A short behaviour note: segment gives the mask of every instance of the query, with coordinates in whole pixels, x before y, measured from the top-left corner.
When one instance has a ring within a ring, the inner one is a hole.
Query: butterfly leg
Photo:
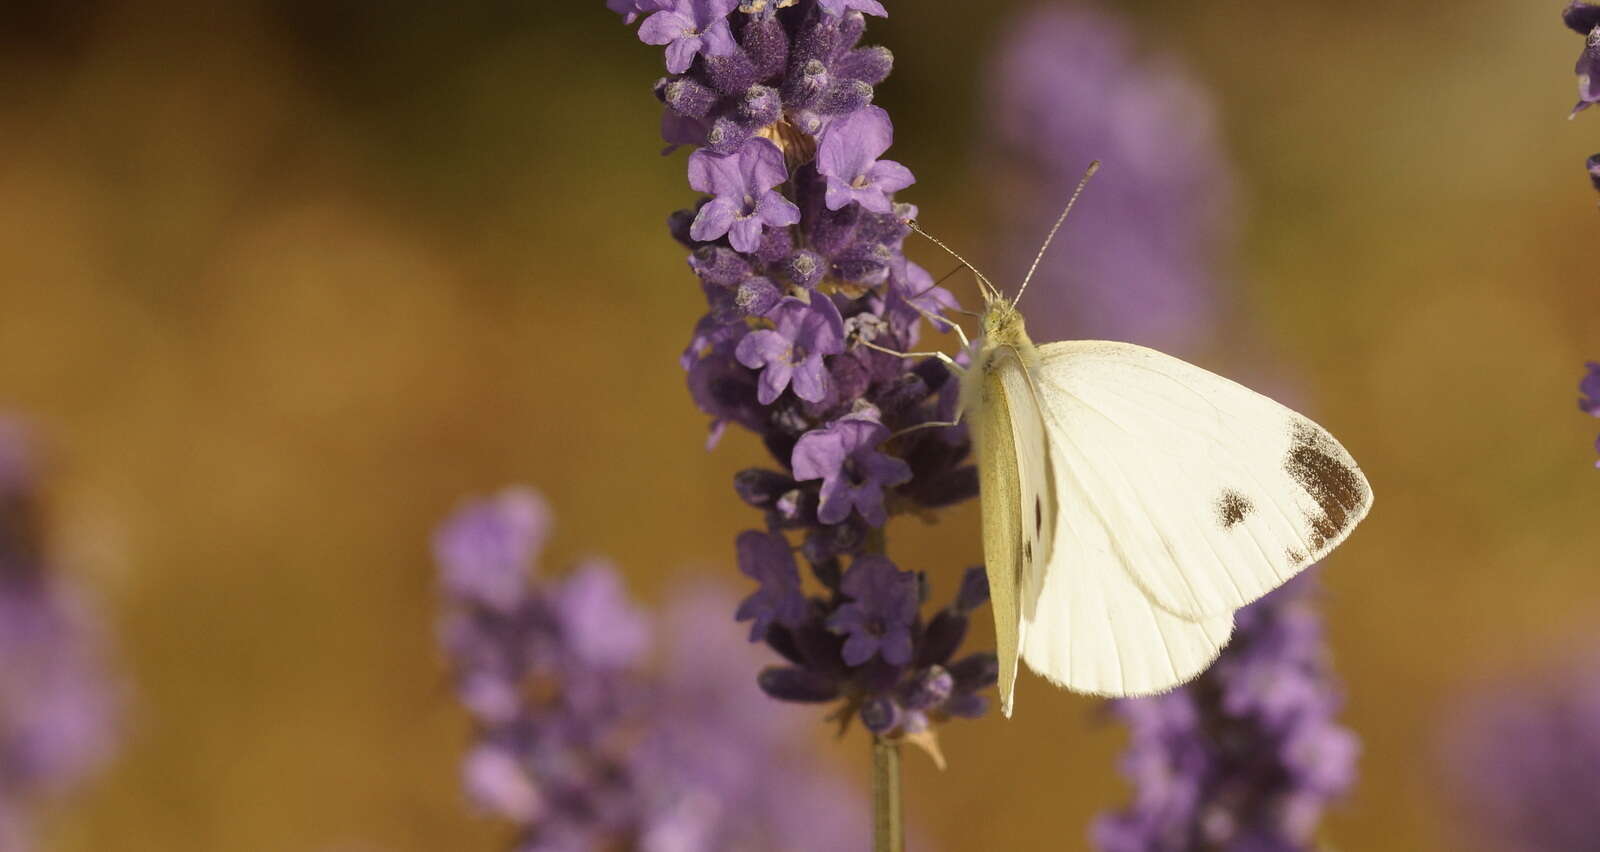
[[[958,375],[965,374],[965,368],[958,364],[952,357],[945,353],[936,351],[928,352],[900,352],[883,347],[866,340],[857,340],[861,345],[874,350],[898,357],[906,358],[921,357],[931,357],[936,358],[942,362],[953,372]]]

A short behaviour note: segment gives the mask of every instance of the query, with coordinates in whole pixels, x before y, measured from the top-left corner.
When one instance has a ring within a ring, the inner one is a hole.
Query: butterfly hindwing
[[[1372,492],[1355,461],[1324,429],[1293,411],[1242,386],[1170,356],[1131,344],[1097,341],[1067,341],[1040,346],[1041,364],[1035,377],[1056,476],[1062,516],[1049,571],[1119,572],[1164,611],[1195,622],[1228,615],[1286,581],[1340,543],[1371,507]],[[1092,564],[1073,565],[1078,557]]]

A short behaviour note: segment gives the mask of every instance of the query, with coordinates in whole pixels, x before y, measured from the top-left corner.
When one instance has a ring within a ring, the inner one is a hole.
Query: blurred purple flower
[[[1342,700],[1328,661],[1320,619],[1314,606],[1315,577],[1303,574],[1236,614],[1235,635],[1217,663],[1189,685],[1156,697],[1113,701],[1111,710],[1130,727],[1130,744],[1121,769],[1135,787],[1134,801],[1124,810],[1103,816],[1092,827],[1093,842],[1104,852],[1159,852],[1196,849],[1312,850],[1316,826],[1326,805],[1351,787],[1359,744],[1352,732],[1333,721]]]
[[[886,214],[893,210],[889,195],[914,183],[914,177],[909,169],[897,162],[877,159],[892,145],[893,130],[887,112],[878,107],[868,106],[830,124],[822,134],[817,153],[817,172],[826,178],[825,204],[832,211],[856,202],[869,211]]]
[[[598,669],[616,669],[636,664],[648,647],[649,633],[645,614],[629,601],[620,576],[611,564],[600,561],[591,561],[577,567],[555,593],[554,604],[556,617],[577,664]]]
[[[1220,297],[1212,275],[1218,256],[1232,239],[1234,177],[1222,143],[1212,96],[1173,55],[1137,47],[1134,29],[1110,13],[1068,6],[1049,6],[1020,15],[1002,34],[988,78],[990,126],[994,128],[990,158],[1014,280],[1026,271],[1049,224],[1094,158],[1104,164],[1038,271],[1039,280],[1028,290],[1030,329],[1037,340],[1084,337],[1125,340],[1181,350],[1203,341],[1214,325]]]
[[[1588,372],[1580,382],[1579,387],[1580,392],[1584,396],[1578,400],[1579,409],[1593,416],[1600,417],[1600,363],[1594,362],[1586,362],[1586,368]],[[1600,438],[1596,438],[1596,451],[1600,453]],[[1600,460],[1596,460],[1596,467],[1600,469]],[[1600,187],[1600,178],[1597,178],[1597,187]]]
[[[633,11],[635,15],[659,8],[640,25],[639,39],[647,44],[666,45],[666,66],[671,73],[681,73],[689,69],[695,56],[703,51],[710,56],[725,56],[735,51],[737,47],[730,30],[727,18],[737,4],[737,0],[656,0],[656,2],[636,3]],[[608,8],[615,10],[615,0],[608,0]],[[625,11],[625,20],[632,22]]]
[[[1454,703],[1441,742],[1449,792],[1465,833],[1488,849],[1522,852],[1567,852],[1593,848],[1600,833],[1600,659],[1591,658],[1574,665],[1556,666],[1492,683]]]
[[[887,520],[882,498],[884,488],[905,483],[912,478],[912,471],[905,461],[882,454],[876,447],[889,437],[888,429],[874,420],[853,416],[839,419],[825,428],[807,433],[795,444],[792,461],[794,476],[800,481],[823,479],[818,517],[823,523],[840,523],[854,510],[873,526],[880,526]]]
[[[1579,100],[1571,113],[1575,115],[1600,100],[1600,7],[1584,2],[1572,2],[1563,10],[1563,21],[1569,28],[1585,36],[1585,44],[1574,69],[1578,79]]]
[[[456,515],[452,523],[439,529],[434,538],[435,559],[446,568],[442,579],[450,594],[508,613],[521,601],[528,578],[524,576],[535,554],[543,547],[549,524],[549,510],[541,497],[529,490],[509,490]]]
[[[28,849],[27,809],[41,798],[62,795],[109,759],[117,733],[118,691],[103,653],[105,642],[96,613],[65,578],[52,574],[48,547],[37,506],[37,473],[27,431],[17,421],[0,418],[0,850]]]
[[[901,571],[886,558],[879,556],[860,556],[843,576],[841,588],[850,601],[837,609],[827,622],[829,629],[847,636],[841,655],[847,665],[860,666],[879,653],[885,662],[898,666],[911,663],[913,649],[912,628],[919,607],[917,578],[913,575]]]
[[[725,619],[732,602],[724,593],[697,588],[674,599],[659,630],[630,602],[616,572],[603,562],[590,562],[564,579],[534,578],[533,564],[549,524],[522,524],[518,511],[505,510],[538,497],[524,488],[467,504],[442,528],[492,531],[523,559],[513,574],[522,582],[514,605],[507,607],[445,581],[447,600],[440,635],[478,731],[462,765],[462,784],[476,806],[518,826],[517,850],[626,848],[660,852],[708,849],[768,849],[791,852],[814,848],[848,848],[867,831],[859,798],[815,761],[790,712],[770,704],[744,673],[756,667],[755,652]],[[511,712],[483,713],[474,699],[485,681],[497,682]],[[668,646],[665,671],[652,676],[641,651],[660,643]],[[448,561],[458,551],[437,549],[443,579],[458,572]]]
[[[795,204],[772,189],[788,180],[782,153],[769,139],[749,139],[735,154],[715,154],[702,150],[690,155],[688,169],[690,187],[714,197],[700,209],[690,228],[690,235],[694,240],[707,241],[727,235],[733,248],[742,252],[756,251],[765,227],[786,227],[800,221],[800,213]]]
[[[835,355],[844,352],[844,326],[837,308],[827,297],[818,296],[809,302],[793,297],[785,297],[767,315],[776,328],[752,331],[739,342],[736,353],[739,362],[748,368],[761,370],[757,398],[761,405],[771,405],[792,382],[796,396],[809,402],[821,402],[829,393],[829,377],[823,362],[824,355]]]
[[[1580,382],[1579,391],[1583,396],[1578,403],[1580,410],[1595,417],[1600,417],[1600,362],[1586,362],[1587,373]]]

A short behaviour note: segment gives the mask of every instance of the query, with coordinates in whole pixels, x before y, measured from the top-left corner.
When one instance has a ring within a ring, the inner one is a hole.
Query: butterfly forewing
[[[1192,621],[1227,615],[1273,589],[1339,544],[1371,506],[1372,492],[1355,461],[1325,430],[1289,409],[1238,384],[1159,352],[1130,344],[1096,341],[1069,341],[1040,346],[1041,365],[1035,378],[1056,477],[1064,479],[1058,491],[1062,516],[1049,572],[1118,571],[1163,610]],[[1075,601],[1062,600],[1060,605],[1081,609]],[[1091,561],[1089,565],[1074,565],[1075,556]]]

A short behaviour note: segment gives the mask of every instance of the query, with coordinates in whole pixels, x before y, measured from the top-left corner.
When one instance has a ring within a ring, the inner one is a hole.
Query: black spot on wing
[[[1253,502],[1246,496],[1236,491],[1229,489],[1223,491],[1216,503],[1217,516],[1218,522],[1224,530],[1230,529],[1243,521],[1248,514],[1255,510]]]
[[[1043,516],[1042,498],[1036,495],[1035,502],[1035,535],[1042,534],[1043,525],[1044,521]]]
[[[1024,542],[1023,548],[1024,554],[1024,561],[1031,564],[1033,556],[1032,543],[1030,540]]]
[[[1294,548],[1288,548],[1285,552],[1285,558],[1287,563],[1293,567],[1299,567],[1305,562],[1307,558],[1306,554]]]
[[[1357,511],[1367,500],[1367,488],[1360,475],[1338,458],[1330,440],[1317,428],[1303,421],[1295,421],[1292,426],[1291,445],[1284,462],[1284,469],[1317,503],[1321,515],[1308,513],[1307,518],[1311,525],[1310,545],[1313,550],[1321,550],[1325,543],[1353,525]]]

